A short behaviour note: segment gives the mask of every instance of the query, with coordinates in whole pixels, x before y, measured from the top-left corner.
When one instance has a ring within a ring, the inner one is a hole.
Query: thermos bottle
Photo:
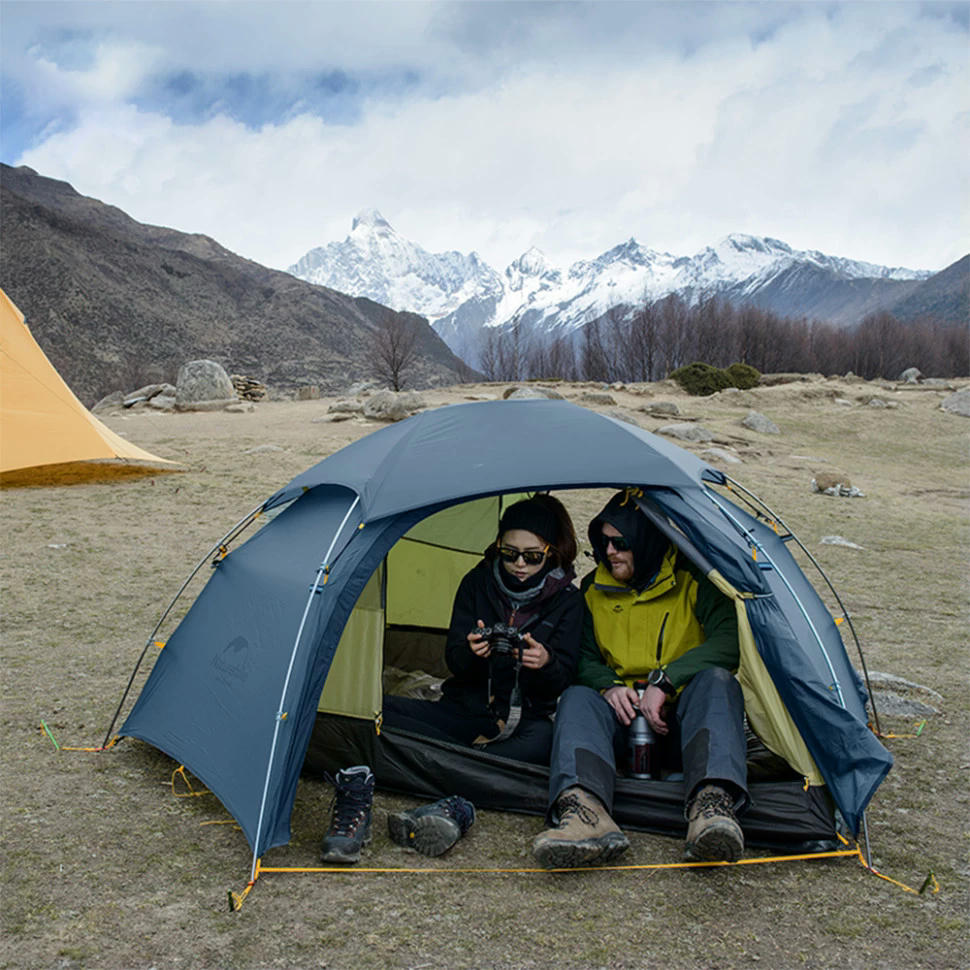
[[[628,734],[629,754],[629,772],[631,777],[639,779],[649,779],[655,776],[654,754],[656,749],[656,737],[642,712],[638,710],[636,716],[630,725]],[[641,699],[647,686],[646,681],[638,681],[634,683],[634,688]]]

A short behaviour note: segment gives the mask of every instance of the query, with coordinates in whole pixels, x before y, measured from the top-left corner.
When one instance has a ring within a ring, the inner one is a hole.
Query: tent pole
[[[865,809],[862,814],[862,825],[865,847],[865,854],[867,866],[871,869],[872,867],[872,859],[870,842],[869,837],[867,814]]]
[[[876,734],[882,736],[881,727],[867,666],[862,647],[851,617],[837,590],[814,556],[782,518],[778,515],[758,496],[728,476],[724,476],[731,487],[737,489],[742,496],[755,502],[785,529],[819,573],[834,597],[847,623],[856,647],[862,669],[862,673],[873,714],[873,722]],[[757,511],[753,503],[748,503]]]
[[[287,715],[284,709],[285,700],[298,649],[314,597],[321,585],[321,578],[328,574],[330,566],[330,557],[339,538],[350,516],[361,500],[358,494],[351,504],[334,534],[329,547],[318,569],[306,603],[292,649],[275,717],[275,724],[264,782],[254,843],[253,860],[250,879],[255,880],[259,856],[260,844],[266,804],[281,724]]]
[[[193,569],[162,614],[148,638],[132,672],[107,731],[101,749],[107,748],[112,732],[122,710],[137,674],[149,648],[155,641],[157,633],[183,593],[197,573],[213,554],[232,541],[250,524],[261,511],[263,507],[261,503],[232,527],[223,537],[214,544]]]

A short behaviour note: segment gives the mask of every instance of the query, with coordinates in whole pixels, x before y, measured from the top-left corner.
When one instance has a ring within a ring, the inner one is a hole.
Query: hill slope
[[[357,379],[371,377],[375,323],[388,312],[384,307],[311,284],[236,256],[208,237],[139,223],[118,209],[77,193],[69,184],[42,177],[29,168],[0,166],[3,235],[0,247],[0,284],[24,313],[35,337],[76,394],[89,405],[109,391],[158,380],[174,380],[178,367],[188,359],[215,359],[232,372],[245,373],[286,392],[310,383],[332,392]],[[426,386],[455,381],[464,366],[424,321],[413,317],[420,329],[419,358],[409,375],[412,385]]]

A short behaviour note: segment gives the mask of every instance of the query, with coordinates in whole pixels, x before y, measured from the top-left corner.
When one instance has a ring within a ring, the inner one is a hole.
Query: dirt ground
[[[183,580],[222,534],[281,485],[332,451],[378,427],[359,418],[334,423],[326,400],[260,403],[252,413],[124,413],[105,417],[106,424],[148,450],[184,464],[185,472],[97,484],[6,489],[0,494],[2,553],[3,892],[0,966],[12,968],[545,968],[900,968],[961,968],[970,964],[970,690],[968,686],[968,419],[943,413],[938,389],[897,390],[863,382],[819,379],[704,399],[690,399],[664,383],[614,390],[617,407],[649,430],[682,418],[654,418],[635,409],[651,401],[672,400],[742,460],[723,468],[781,513],[833,580],[854,620],[871,670],[890,672],[940,692],[939,714],[928,718],[919,736],[885,740],[897,763],[869,807],[869,836],[876,868],[916,890],[932,872],[940,891],[914,894],[874,875],[851,859],[776,862],[702,870],[634,868],[680,861],[682,846],[675,839],[632,832],[624,869],[558,874],[532,871],[531,841],[542,825],[538,818],[484,811],[467,837],[440,859],[428,860],[390,843],[384,816],[415,801],[378,794],[373,839],[363,865],[344,874],[266,874],[233,914],[226,894],[245,888],[252,862],[246,841],[214,796],[174,797],[171,759],[130,739],[103,753],[70,752],[63,747],[100,745],[145,639]],[[265,865],[315,865],[332,792],[324,781],[304,777],[299,785],[290,845],[266,854]],[[429,406],[500,396],[505,385],[476,385],[424,392]],[[866,494],[859,499],[813,494],[810,480],[823,471],[840,471]],[[752,407],[776,422],[780,435],[758,434],[739,424]],[[581,533],[596,505],[596,495],[569,498]],[[883,716],[883,732],[915,734],[914,720]],[[559,385],[560,392],[578,402],[591,386]],[[839,534],[861,549],[820,542]],[[870,405],[874,395],[895,407]]]

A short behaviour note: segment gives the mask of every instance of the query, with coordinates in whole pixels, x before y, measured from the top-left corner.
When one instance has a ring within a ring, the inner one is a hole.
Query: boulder
[[[402,420],[425,406],[421,397],[414,392],[396,392],[388,390],[381,390],[370,397],[363,406],[362,412],[365,417],[374,420],[393,422]]]
[[[350,400],[339,400],[328,406],[328,413],[339,414],[345,414],[349,416],[354,414],[363,413],[364,405],[362,402]]]
[[[123,405],[126,409],[140,403],[149,401],[154,397],[159,394],[167,387],[172,386],[160,383],[155,383],[143,387],[124,396]]]
[[[898,381],[909,384],[915,384],[920,383],[923,377],[922,373],[917,367],[909,367],[900,374]]]
[[[104,412],[118,409],[123,406],[123,402],[126,396],[122,391],[118,390],[111,393],[100,399],[91,409],[92,413]]]
[[[944,411],[948,413],[966,417],[970,417],[970,389],[964,389],[949,395],[941,402],[940,408]]]
[[[780,428],[764,415],[752,410],[748,414],[741,422],[744,427],[755,432],[766,434],[780,434]]]
[[[220,410],[231,404],[239,401],[232,383],[224,368],[213,360],[196,360],[185,363],[179,370],[176,386],[176,409],[182,411],[197,411]]]

